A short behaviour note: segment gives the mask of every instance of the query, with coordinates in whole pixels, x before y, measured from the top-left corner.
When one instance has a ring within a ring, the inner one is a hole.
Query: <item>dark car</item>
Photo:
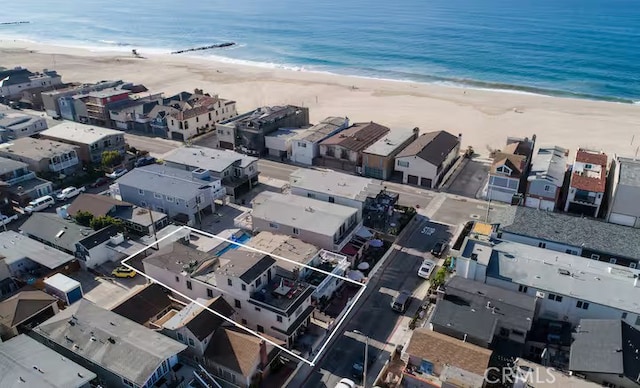
[[[145,157],[143,157],[137,160],[134,165],[136,167],[140,167],[149,165],[154,164],[158,161],[157,160],[155,157],[147,156]]]
[[[361,356],[359,360],[352,365],[352,377],[358,380],[362,380],[364,373],[364,361]],[[375,361],[374,355],[370,349],[367,358],[367,366],[368,372]]]
[[[446,249],[446,245],[445,241],[437,241],[431,250],[431,254],[437,257],[443,256],[442,255]]]
[[[110,181],[110,179],[105,177],[99,177],[95,182],[90,185],[90,187],[95,188],[103,186],[109,183]]]

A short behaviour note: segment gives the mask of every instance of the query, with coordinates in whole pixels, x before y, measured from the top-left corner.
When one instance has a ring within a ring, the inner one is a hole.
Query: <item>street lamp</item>
[[[353,330],[353,333],[360,335],[365,337],[365,351],[364,355],[363,372],[363,388],[366,388],[367,384],[367,373],[368,359],[368,355],[369,337],[360,331],[358,330]]]

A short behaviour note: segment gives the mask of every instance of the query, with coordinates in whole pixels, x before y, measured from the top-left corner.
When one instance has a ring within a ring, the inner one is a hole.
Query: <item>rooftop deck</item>
[[[304,282],[291,280],[277,275],[272,282],[268,284],[260,290],[251,295],[251,300],[256,304],[270,306],[278,310],[285,312],[289,315],[313,292],[313,288],[308,284]]]

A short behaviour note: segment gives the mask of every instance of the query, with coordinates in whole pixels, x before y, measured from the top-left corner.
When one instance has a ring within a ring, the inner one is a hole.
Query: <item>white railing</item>
[[[49,167],[51,171],[57,172],[66,168],[72,167],[78,165],[79,161],[80,160],[76,157],[77,158],[71,158],[67,160],[56,163],[52,162],[50,162]]]

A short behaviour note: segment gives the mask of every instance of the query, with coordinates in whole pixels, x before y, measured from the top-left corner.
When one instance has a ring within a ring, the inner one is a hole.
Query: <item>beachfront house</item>
[[[438,131],[423,134],[396,155],[395,160],[395,170],[403,173],[403,183],[415,185],[430,188],[436,188],[450,168],[459,156],[460,144],[460,138],[445,131]]]
[[[24,206],[30,201],[49,194],[53,192],[53,186],[51,182],[37,177],[36,174],[28,169],[28,164],[20,161],[0,157],[0,180],[9,186],[4,188],[9,194],[9,199],[19,204]]]
[[[578,149],[572,166],[569,186],[564,211],[596,218],[600,215],[600,211],[606,189],[608,157],[605,153],[586,149]]]
[[[272,157],[277,158],[282,161],[289,160],[292,154],[292,143],[298,138],[305,135],[309,128],[281,128],[264,137],[268,155]]]
[[[43,107],[47,115],[54,118],[63,118],[69,120],[75,120],[75,115],[73,103],[73,99],[66,100],[61,102],[65,97],[71,97],[77,95],[114,87],[123,84],[123,81],[101,81],[94,84],[86,84],[72,83],[65,86],[48,91],[43,91],[41,95]]]
[[[77,154],[82,163],[87,164],[100,164],[102,160],[102,154],[106,151],[116,151],[122,154],[125,154],[125,144],[124,133],[121,131],[98,127],[72,122],[66,121],[40,133],[40,138],[52,140],[76,146],[78,147]]]
[[[267,152],[265,137],[281,128],[300,128],[309,126],[309,108],[290,105],[282,106],[260,107],[252,111],[239,115],[227,120],[216,123],[215,127],[217,132],[217,148],[236,150],[246,154],[258,156],[263,155]]]
[[[22,113],[10,112],[0,112],[0,136],[3,142],[9,141],[34,135],[48,128],[48,125],[45,118]]]
[[[628,226],[636,228],[640,228],[640,206],[638,206],[638,198],[640,198],[640,161],[635,158],[628,158],[616,156],[612,164],[610,175],[612,181],[609,195],[607,215],[607,222]]]
[[[52,173],[68,175],[73,174],[82,166],[78,157],[78,147],[73,145],[50,140],[28,138],[22,138],[0,145],[0,157],[20,161],[28,164],[29,169],[37,173]]]
[[[12,69],[0,69],[0,99],[13,99],[21,96],[23,91],[38,87],[59,85],[62,84],[61,76],[55,71],[45,69],[41,72],[34,73],[22,67],[16,67]]]
[[[128,98],[109,105],[109,117],[113,126],[117,129],[125,131],[133,130],[151,133],[151,122],[153,118],[150,114],[153,109],[160,104],[163,98],[162,93],[136,98]]]
[[[560,193],[563,186],[567,166],[568,150],[557,146],[553,147],[541,147],[537,152],[533,159],[531,167],[527,180],[524,206],[532,208],[551,211],[555,211],[558,207],[560,197]]]
[[[236,202],[240,196],[250,191],[258,182],[259,171],[258,170],[258,159],[253,157],[229,150],[222,150],[204,147],[190,146],[177,148],[164,155],[165,166],[186,170],[195,174],[208,175],[212,179],[220,179],[228,197],[231,202]]]
[[[411,130],[394,130],[388,133],[385,137],[380,139],[362,151],[362,175],[367,177],[385,180],[390,179],[393,174],[395,165],[395,157],[411,143],[416,140],[419,134],[419,127]]]
[[[515,138],[511,137],[507,138],[506,146],[501,150],[493,153],[487,186],[486,198],[491,201],[495,201],[504,202],[512,204],[521,204],[522,200],[521,197],[526,188],[526,180],[528,176],[533,150],[535,146],[536,135],[531,138]]]
[[[314,160],[314,165],[319,165],[352,172],[362,173],[362,167],[363,151],[388,134],[390,130],[389,128],[373,122],[366,123],[354,123],[348,128],[335,134],[320,142],[319,146],[320,156]]]
[[[216,94],[205,93],[200,89],[195,89],[194,93],[182,92],[171,97],[163,99],[160,104],[151,109],[149,115],[152,119],[151,127],[155,133],[165,133],[167,138],[174,140],[185,141],[197,135],[214,129],[217,123],[237,116],[236,101],[222,99]]]
[[[358,218],[358,209],[337,204],[324,202],[320,200],[294,195],[287,195],[270,192],[262,192],[252,201],[253,207],[251,214],[252,228],[254,232],[267,231],[292,236],[323,249],[339,252],[349,241],[362,222]]]
[[[319,156],[319,143],[349,127],[349,119],[345,117],[327,117],[319,123],[309,128],[292,140],[290,158],[292,162],[309,166],[313,165],[313,161]]]
[[[220,180],[209,176],[207,171],[195,171],[191,172],[181,169],[155,164],[136,168],[119,178],[110,187],[111,195],[124,201],[165,214],[177,221],[189,225],[193,225],[197,222],[202,224],[202,217],[206,214],[211,214],[215,208],[215,201],[221,200],[226,194]]]

